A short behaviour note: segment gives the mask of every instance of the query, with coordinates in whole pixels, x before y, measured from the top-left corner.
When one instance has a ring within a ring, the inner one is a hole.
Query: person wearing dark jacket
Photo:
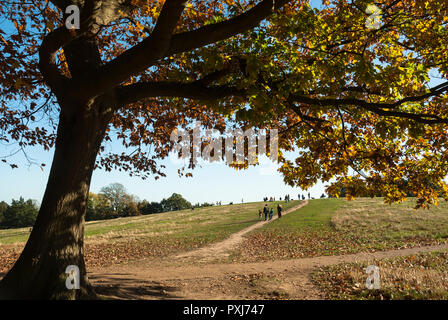
[[[265,219],[264,220],[266,221],[268,216],[269,210],[267,203],[263,209],[264,217]]]
[[[279,203],[277,207],[278,218],[280,219],[282,215],[282,211],[283,209],[281,205]]]

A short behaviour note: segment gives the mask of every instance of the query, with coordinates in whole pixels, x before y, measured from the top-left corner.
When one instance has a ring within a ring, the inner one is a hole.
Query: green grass
[[[30,233],[29,230],[31,228],[21,228],[19,229],[1,229],[0,232],[0,244],[7,244],[18,243],[23,242],[27,240]]]
[[[183,239],[186,241],[199,238],[207,242],[220,240],[229,235],[253,224],[258,222],[258,209],[263,207],[264,202],[256,202],[252,203],[248,203],[201,208],[193,210],[186,210],[134,217],[130,217],[107,220],[86,222],[85,235],[88,240],[104,241],[125,240],[141,238],[156,237]],[[20,229],[14,229],[0,230],[0,245],[26,242],[29,235],[29,228],[22,228]],[[269,204],[275,207],[279,202],[287,209],[297,204],[297,200],[286,203],[277,201]]]
[[[231,261],[250,262],[328,255],[345,254],[366,251],[375,251],[444,243],[448,242],[448,204],[442,201],[440,206],[425,210],[414,211],[414,200],[396,205],[387,205],[379,198],[363,198],[348,202],[343,199],[322,199],[310,200],[308,205],[248,234],[244,242],[231,255]],[[232,234],[258,222],[258,210],[264,206],[265,202],[255,202],[197,209],[142,216],[90,222],[86,223],[86,250],[92,261],[103,251],[120,259],[127,259],[144,254],[155,257],[196,248],[224,239]],[[0,230],[0,245],[16,243],[23,244],[29,235],[29,228],[8,230]],[[269,207],[276,207],[279,202],[287,210],[300,202],[294,201],[288,203],[278,201],[269,203]]]
[[[350,201],[342,199],[323,199],[311,200],[307,206],[293,213],[288,214],[280,220],[256,230],[249,234],[244,242],[231,256],[232,261],[251,262],[326,255],[332,255],[354,253],[364,251],[374,251],[443,243],[448,242],[448,203],[442,201],[439,207],[433,207],[429,210],[414,210],[415,200],[410,200],[401,204],[387,205],[379,198],[361,198]]]
[[[284,216],[279,220],[274,223],[268,224],[253,232],[258,233],[266,231],[278,232],[285,233],[296,232],[299,230],[320,230],[332,227],[331,226],[331,221],[336,209],[340,207],[343,203],[340,199],[318,199],[309,201],[309,204],[301,209]]]
[[[86,240],[85,257],[88,267],[104,266],[115,263],[123,263],[142,258],[157,258],[202,247],[213,242],[222,240],[236,232],[258,222],[258,210],[264,206],[264,202],[256,202],[215,207],[209,207],[192,210],[187,210],[135,217],[121,218],[109,220],[87,222],[85,230]],[[29,228],[18,229],[0,230],[0,272],[8,270],[19,255],[20,249],[29,236]],[[280,203],[287,209],[299,203],[296,200],[289,203],[280,202],[273,202],[269,204],[275,206]],[[14,243],[18,244],[13,246],[9,245]]]
[[[434,206],[427,210],[414,210],[415,201],[411,200],[400,204],[394,204],[390,205],[382,203],[375,199],[364,198],[351,202],[346,202],[332,219],[332,223],[335,229],[341,232],[350,232],[354,230],[361,234],[368,234],[372,237],[380,237],[386,239],[403,239],[417,237],[423,238],[442,239],[448,238],[448,203],[444,201],[440,202],[439,206]]]

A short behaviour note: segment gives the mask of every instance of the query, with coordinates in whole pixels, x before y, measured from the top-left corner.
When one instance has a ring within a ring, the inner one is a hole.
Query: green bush
[[[7,206],[6,210],[3,212],[0,224],[1,228],[13,228],[28,227],[33,226],[37,216],[39,210],[37,206],[33,200],[29,200],[25,201],[21,196],[19,200],[12,200],[11,205]],[[2,204],[3,208],[5,206]]]

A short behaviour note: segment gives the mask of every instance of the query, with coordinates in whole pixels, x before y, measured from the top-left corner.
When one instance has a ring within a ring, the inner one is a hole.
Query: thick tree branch
[[[73,30],[69,30],[64,26],[62,26],[49,33],[44,39],[39,49],[39,67],[45,82],[46,82],[53,91],[57,94],[68,80],[67,78],[60,73],[56,63],[56,56],[59,49],[66,44],[75,38],[76,38],[76,34]]]
[[[262,21],[271,15],[274,11],[279,9],[291,0],[264,0],[246,12],[238,16],[222,22],[202,27],[192,31],[171,35],[186,4],[186,0],[167,0],[154,30],[150,36],[132,48],[126,51],[122,54],[99,69],[89,82],[81,84],[83,92],[88,92],[92,95],[106,91],[118,85],[127,79],[132,75],[143,71],[153,65],[163,57],[177,53],[183,52],[208,45],[228,38],[256,27]]]
[[[254,28],[270,16],[277,10],[281,8],[292,0],[264,0],[243,14],[222,22],[205,26],[192,31],[180,33],[173,36],[168,54],[173,54],[187,51],[202,47],[231,37]]]
[[[101,93],[113,88],[129,78],[132,75],[145,70],[161,58],[165,56],[170,44],[171,38],[174,30],[181,16],[186,4],[187,0],[167,0],[164,4],[158,20],[151,35],[135,46],[129,49],[116,58],[100,68],[90,77],[89,81],[82,81],[80,84],[82,91],[90,95]]]
[[[226,66],[222,69],[212,72],[195,81],[185,83],[185,82],[164,81],[154,82],[141,82],[129,85],[117,87],[115,90],[115,95],[118,101],[117,105],[121,107],[126,105],[146,98],[157,97],[175,97],[208,100],[215,100],[231,96],[238,96],[242,97],[246,95],[245,90],[228,85],[218,85],[212,86],[212,84],[235,71],[239,66],[239,61],[234,59]]]
[[[355,98],[340,98],[342,99],[334,98],[317,98],[301,95],[291,95],[291,100],[298,103],[302,103],[310,105],[327,106],[331,106],[336,107],[344,105],[358,106],[364,109],[375,113],[382,116],[388,116],[406,118],[414,120],[421,123],[431,124],[444,123],[448,123],[448,118],[441,118],[440,116],[432,114],[425,114],[411,113],[400,111],[392,110],[408,102],[418,102],[433,97],[438,96],[448,91],[448,81],[429,90],[429,92],[421,95],[407,97],[395,102],[387,103],[374,103]]]
[[[63,25],[49,33],[44,39],[39,49],[39,67],[45,81],[55,92],[56,94],[63,89],[69,79],[62,75],[59,70],[56,63],[56,58],[58,50],[70,44],[73,40],[77,39],[86,34],[92,28],[93,22],[92,18],[95,10],[96,0],[85,0],[83,9],[81,13],[81,29],[77,30],[73,29],[69,30],[64,23]],[[67,1],[53,1],[54,4],[61,8],[65,16],[65,6],[72,4]],[[70,66],[75,59],[70,56],[70,51],[67,46],[68,52],[67,59]],[[82,60],[86,59],[83,55]],[[84,38],[88,40],[89,36]],[[73,72],[73,68],[69,71]]]
[[[296,105],[290,100],[288,100],[287,103],[288,107],[293,111],[303,120],[315,122],[322,122],[322,123],[327,122],[329,121],[322,119],[318,118],[309,116],[304,114],[300,108],[300,107]]]
[[[117,88],[115,91],[118,106],[121,107],[147,98],[162,97],[174,97],[203,100],[215,100],[233,96],[245,96],[245,91],[232,86],[219,85],[215,86],[208,86],[198,81],[190,83],[168,82],[143,82]]]
[[[72,1],[68,0],[51,0],[50,2],[60,9],[63,10],[65,10],[66,7],[72,4]]]

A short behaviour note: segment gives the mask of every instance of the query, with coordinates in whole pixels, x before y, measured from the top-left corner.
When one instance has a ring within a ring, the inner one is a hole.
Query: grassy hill
[[[277,222],[266,225],[248,235],[246,240],[234,254],[232,258],[234,261],[249,262],[327,255],[354,253],[362,251],[374,251],[443,243],[448,242],[448,203],[442,201],[439,206],[426,210],[414,210],[415,201],[410,200],[401,204],[387,205],[379,198],[361,198],[351,201],[346,201],[342,199],[321,199],[311,200],[307,206],[300,210],[286,216]]]
[[[413,210],[413,200],[397,205],[385,205],[380,198],[372,199],[361,198],[348,202],[343,199],[318,199],[309,201],[308,205],[248,234],[244,242],[232,255],[229,261],[252,262],[324,255],[330,255],[410,247],[429,244],[447,243],[448,239],[448,204],[444,202],[429,210]],[[263,207],[264,202],[256,202],[163,213],[159,214],[100,221],[86,222],[86,261],[90,266],[120,263],[141,258],[156,258],[201,247],[210,243],[225,239],[231,234],[258,222],[258,209]],[[29,234],[29,228],[0,230],[0,256],[5,257],[3,261],[13,261],[20,251]],[[300,201],[292,201],[288,203],[282,202],[269,202],[270,206],[275,208],[277,203],[281,203],[285,210],[296,205]],[[4,262],[0,267],[0,272],[8,267],[8,263]]]
[[[434,207],[429,210],[413,210],[413,200],[398,205],[386,205],[379,199],[362,198],[348,202],[343,199],[318,199],[309,201],[308,205],[249,233],[243,242],[233,253],[227,262],[246,262],[275,261],[285,259],[392,249],[444,243],[448,243],[448,203],[442,202],[439,207]],[[201,247],[224,239],[234,233],[258,222],[258,210],[264,206],[265,202],[256,202],[163,213],[151,215],[90,222],[86,223],[86,244],[85,255],[88,268],[131,262],[142,258],[153,259],[156,264],[160,262],[159,258]],[[365,279],[365,263],[335,265],[317,270],[313,275],[313,281],[329,299],[370,299],[447,298],[447,276],[446,251],[378,261],[384,285],[381,290],[373,291],[366,290],[362,284]],[[29,228],[0,230],[0,274],[7,271],[17,258],[29,234]],[[285,209],[295,206],[299,201],[280,202]],[[269,202],[270,207],[276,207],[278,202]]]
[[[109,220],[87,222],[85,232],[86,238],[85,259],[88,267],[103,266],[131,261],[142,258],[157,258],[202,247],[210,243],[225,239],[231,234],[258,222],[258,210],[264,206],[264,202],[227,205],[215,207],[208,207],[192,210],[186,210],[134,217],[121,218]],[[7,271],[18,257],[29,235],[29,228],[0,230],[0,273]],[[288,203],[276,201],[278,202],[269,202],[270,207],[276,207],[280,202],[285,210],[298,204],[300,201],[292,201]]]
[[[148,215],[87,222],[85,229],[85,237],[97,240],[109,240],[132,239],[140,237],[148,237],[169,235],[182,237],[187,236],[197,237],[197,236],[210,238],[210,240],[216,240],[238,231],[254,223],[258,222],[258,209],[263,208],[264,202],[249,203],[217,206],[177,211]],[[26,242],[30,232],[30,228],[22,228],[18,229],[12,229],[0,230],[0,245],[15,243]],[[268,202],[269,206],[275,208],[280,202],[285,210],[299,203],[299,201],[293,201],[286,203],[283,201]]]

